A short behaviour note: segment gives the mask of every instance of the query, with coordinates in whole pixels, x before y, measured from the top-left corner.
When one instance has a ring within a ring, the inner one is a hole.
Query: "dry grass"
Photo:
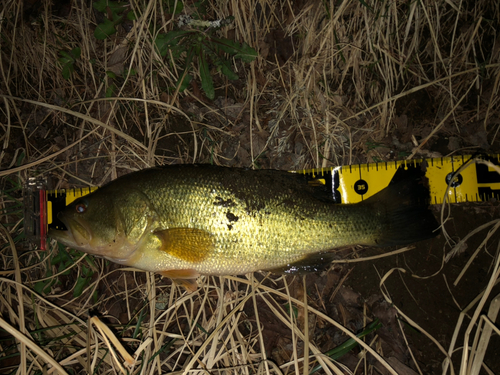
[[[48,253],[28,251],[22,240],[22,202],[20,188],[28,176],[51,175],[54,188],[98,185],[131,171],[162,164],[206,162],[223,165],[286,169],[301,169],[417,155],[430,156],[429,143],[435,138],[456,135],[468,152],[484,146],[483,139],[470,139],[471,125],[491,146],[498,142],[499,117],[500,45],[496,32],[500,24],[500,4],[494,1],[430,0],[409,2],[397,1],[285,1],[254,0],[208,1],[206,19],[235,16],[234,24],[219,31],[222,36],[252,45],[260,55],[251,65],[233,61],[239,80],[233,82],[216,75],[216,101],[205,100],[198,79],[183,94],[174,88],[184,67],[172,64],[155,50],[153,41],[157,35],[175,28],[176,19],[169,15],[164,2],[140,0],[129,4],[138,19],[118,27],[118,33],[100,42],[93,35],[99,17],[88,2],[75,2],[68,13],[60,4],[0,0],[0,174],[2,178],[1,251],[0,305],[1,355],[8,372],[35,373],[69,372],[150,374],[157,373],[307,373],[319,362],[326,374],[352,372],[343,365],[325,358],[313,335],[316,322],[343,330],[346,339],[354,334],[325,314],[320,302],[307,299],[307,293],[291,290],[292,280],[258,281],[250,275],[246,278],[206,278],[201,291],[189,295],[152,275],[114,269],[97,260],[94,276],[81,297],[73,298],[74,281],[89,264],[81,257],[70,268],[71,280],[49,260],[60,251],[53,243]],[[474,311],[467,330],[466,342],[476,328],[472,351],[464,351],[460,373],[473,374],[481,360],[481,344],[493,329],[496,302],[492,302],[489,319],[480,314],[492,285],[498,282],[498,250],[492,276],[485,292],[463,312]],[[277,350],[284,360],[278,365],[271,361],[259,316],[265,309],[289,330],[293,346]],[[391,373],[396,373],[384,358],[379,338],[360,340],[357,369],[364,373],[374,373],[374,361]],[[82,50],[69,81],[63,78],[58,60],[62,51],[68,52],[77,47]],[[35,294],[34,288],[50,271],[50,279],[65,280],[63,285],[54,284],[46,295]],[[120,344],[134,357],[134,364],[125,363]],[[454,344],[447,350],[438,346],[444,357],[456,355]],[[108,310],[118,304],[124,308],[121,317]],[[196,6],[186,1],[183,12],[191,14]],[[158,305],[158,299],[165,298],[167,308]],[[397,314],[412,322],[399,308]],[[414,137],[403,143],[402,134]],[[112,335],[98,324],[112,328]],[[115,334],[122,344],[112,343]],[[98,314],[101,324],[91,317]]]

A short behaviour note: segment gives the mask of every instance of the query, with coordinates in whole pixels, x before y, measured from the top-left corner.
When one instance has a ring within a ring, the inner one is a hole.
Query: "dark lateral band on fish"
[[[358,204],[338,205],[325,187],[308,185],[306,176],[275,170],[255,170],[204,165],[173,165],[139,171],[120,177],[92,193],[76,200],[57,215],[68,230],[49,230],[49,236],[68,246],[118,263],[161,274],[178,280],[192,291],[197,285],[190,280],[199,275],[215,275],[242,274],[259,270],[274,270],[291,271],[308,267],[320,254],[343,246],[356,245],[386,246],[403,245],[430,238],[437,234],[438,223],[428,208],[430,196],[425,180],[425,172],[420,169],[393,179],[387,188]]]

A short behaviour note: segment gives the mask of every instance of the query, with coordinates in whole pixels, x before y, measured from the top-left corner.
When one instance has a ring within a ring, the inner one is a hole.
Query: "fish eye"
[[[82,203],[78,203],[75,207],[77,213],[84,213],[86,211],[87,207],[87,205],[85,203],[81,202]]]

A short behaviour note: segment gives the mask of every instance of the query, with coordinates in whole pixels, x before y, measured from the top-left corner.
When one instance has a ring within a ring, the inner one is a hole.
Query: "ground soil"
[[[386,280],[385,285],[394,304],[436,339],[444,348],[448,350],[461,311],[484,289],[491,275],[490,270],[498,241],[499,235],[495,235],[492,239],[488,254],[482,250],[457,286],[452,285],[475,250],[485,238],[485,232],[471,238],[463,252],[453,258],[441,268],[443,249],[449,250],[443,235],[417,244],[414,250],[403,254],[368,262],[358,263],[353,269],[346,281],[347,285],[367,300],[374,295],[380,294],[379,281],[387,272],[394,268],[403,268],[406,272],[395,272]],[[497,204],[470,204],[466,205],[453,205],[451,212],[451,220],[446,227],[453,239],[461,238],[475,228],[499,216],[499,208]],[[442,374],[441,366],[444,357],[424,334],[406,324],[405,329],[410,345],[426,374]],[[495,374],[500,371],[500,339],[495,335],[490,342],[485,362]],[[462,346],[465,330],[470,320],[466,318],[459,333],[456,348]],[[454,355],[455,370],[459,368],[460,355]],[[491,295],[496,296],[500,291],[498,285]]]

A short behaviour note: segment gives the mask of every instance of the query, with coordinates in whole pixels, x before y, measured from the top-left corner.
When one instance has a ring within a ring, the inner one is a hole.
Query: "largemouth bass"
[[[70,247],[105,258],[117,263],[160,273],[177,281],[191,290],[196,290],[196,277],[200,275],[230,275],[243,274],[259,270],[293,270],[308,262],[316,254],[347,245],[404,245],[434,236],[438,224],[428,208],[429,193],[420,180],[411,178],[396,183],[361,203],[348,205],[335,204],[330,197],[307,184],[302,176],[278,170],[253,170],[200,165],[175,165],[139,171],[120,177],[94,192],[75,201],[57,215],[68,230],[50,230],[49,236]]]

